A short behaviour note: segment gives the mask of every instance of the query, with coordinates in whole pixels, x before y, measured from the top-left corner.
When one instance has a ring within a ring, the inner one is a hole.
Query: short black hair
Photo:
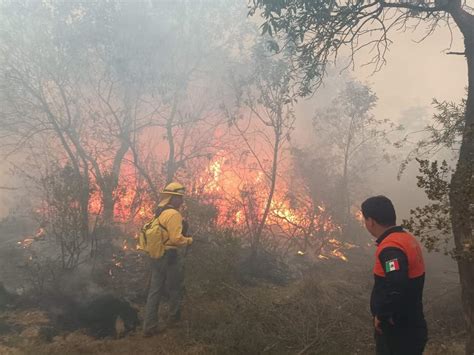
[[[365,219],[371,218],[380,225],[385,226],[391,226],[396,225],[396,213],[393,204],[390,199],[383,195],[379,195],[368,198],[364,201],[361,206],[362,213]]]

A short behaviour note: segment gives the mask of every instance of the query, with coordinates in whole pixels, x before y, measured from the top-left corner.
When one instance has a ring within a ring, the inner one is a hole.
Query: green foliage
[[[398,126],[386,119],[377,119],[372,112],[377,102],[377,96],[367,85],[354,81],[349,81],[334,99],[325,107],[316,111],[316,115],[313,119],[314,143],[314,154],[324,154],[326,158],[332,163],[326,168],[331,170],[336,184],[335,193],[337,201],[335,208],[336,212],[335,217],[339,219],[342,225],[349,225],[350,213],[350,208],[354,200],[361,198],[364,193],[364,183],[367,179],[369,173],[374,170],[384,162],[389,162],[392,156],[386,149],[391,146],[392,135],[401,131],[402,127]]]
[[[410,210],[411,215],[409,219],[403,221],[404,226],[422,241],[428,250],[437,252],[442,251],[446,254],[452,253],[452,247],[450,242],[452,234],[449,198],[449,179],[452,172],[446,161],[441,162],[417,159],[421,175],[417,176],[418,181],[417,185],[425,191],[427,197],[432,203]]]
[[[466,101],[464,98],[459,104],[447,101],[439,101],[433,98],[433,106],[437,112],[433,116],[433,122],[424,127],[423,131],[427,136],[417,142],[415,148],[411,150],[403,161],[400,166],[398,177],[400,178],[407,166],[413,159],[433,156],[444,149],[452,150],[455,155],[457,155],[461,139],[465,124],[465,119]],[[398,144],[407,143],[409,135],[408,135]]]
[[[461,142],[462,133],[464,129],[465,125],[466,99],[463,99],[459,105],[453,102],[441,101],[441,102],[434,98],[433,103],[436,110],[438,111],[433,117],[434,122],[426,127],[426,129],[430,134],[430,139],[423,144],[427,144],[444,146],[448,148],[456,149]]]
[[[432,202],[424,206],[416,208],[410,211],[411,215],[409,219],[404,221],[407,228],[423,241],[429,251],[439,251],[456,256],[452,245],[450,241],[452,236],[451,215],[451,203],[450,198],[451,186],[450,181],[453,170],[445,159],[441,162],[427,160],[422,157],[430,157],[444,149],[449,149],[457,156],[465,121],[466,99],[462,100],[460,104],[434,99],[433,104],[437,112],[433,116],[433,122],[425,127],[424,131],[428,134],[427,138],[420,140],[402,164],[400,170],[400,175],[411,160],[415,159],[419,164],[418,186],[424,190],[427,197]]]
[[[301,71],[300,90],[300,95],[310,95],[326,73],[326,65],[336,60],[339,51],[347,48],[350,54],[351,65],[354,61],[355,55],[360,52],[367,53],[369,57],[367,64],[373,65],[376,72],[385,64],[385,55],[391,42],[388,36],[390,31],[405,30],[409,24],[409,19],[414,18],[425,21],[428,25],[432,26],[431,34],[439,22],[447,19],[446,13],[442,11],[432,11],[436,2],[426,1],[361,1],[345,0],[341,1],[313,0],[251,0],[250,15],[260,15],[263,19],[262,32],[275,36],[285,36],[283,40],[284,44],[290,43],[296,46],[298,67]]]

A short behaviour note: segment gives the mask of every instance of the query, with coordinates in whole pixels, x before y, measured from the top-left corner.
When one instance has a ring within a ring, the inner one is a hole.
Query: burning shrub
[[[74,269],[80,262],[83,254],[87,247],[89,230],[88,223],[88,214],[87,205],[89,192],[84,190],[84,182],[82,177],[76,173],[72,167],[67,165],[63,168],[57,167],[41,181],[45,200],[44,213],[48,223],[47,232],[54,237],[59,250],[62,268],[67,269]]]
[[[27,289],[27,296],[33,299],[37,299],[46,293],[56,288],[61,268],[59,261],[51,258],[38,256],[31,252],[25,265],[25,274],[28,288]]]
[[[189,222],[189,234],[194,235],[198,237],[211,233],[216,230],[217,226],[218,208],[213,204],[207,201],[203,201],[197,197],[195,198],[193,197],[186,200],[186,210],[185,212],[186,218]]]

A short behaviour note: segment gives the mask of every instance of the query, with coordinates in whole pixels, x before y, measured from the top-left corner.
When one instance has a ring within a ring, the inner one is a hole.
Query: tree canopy
[[[421,23],[425,23],[426,33],[422,36],[421,40],[433,33],[441,22],[451,26],[453,18],[456,22],[464,21],[467,16],[473,17],[467,12],[471,9],[460,0],[411,1],[387,0],[329,0],[253,0],[250,12],[251,15],[259,14],[263,17],[262,32],[272,35],[279,33],[284,35],[283,46],[293,43],[298,54],[298,65],[301,72],[301,81],[300,94],[307,95],[311,93],[315,86],[319,85],[325,73],[327,64],[336,60],[341,49],[349,49],[350,65],[354,64],[355,55],[362,51],[369,53],[369,60],[366,64],[372,64],[376,72],[386,63],[386,53],[392,41],[389,36],[390,32],[416,29]]]

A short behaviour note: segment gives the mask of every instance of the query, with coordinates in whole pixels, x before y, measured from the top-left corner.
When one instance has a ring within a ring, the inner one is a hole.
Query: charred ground
[[[186,255],[186,294],[183,321],[172,328],[165,320],[161,325],[161,334],[151,338],[143,338],[140,332],[139,319],[143,310],[147,284],[146,259],[134,250],[125,250],[116,246],[114,263],[98,262],[94,273],[84,271],[58,276],[54,283],[45,282],[42,292],[30,286],[24,266],[14,262],[18,257],[16,239],[3,240],[2,274],[6,287],[2,292],[3,309],[0,320],[0,352],[9,354],[38,353],[169,353],[288,353],[365,354],[373,351],[373,337],[368,302],[372,282],[371,273],[372,250],[368,247],[356,247],[347,252],[348,262],[336,259],[314,261],[301,256],[285,260],[270,254],[261,259],[259,268],[266,271],[253,274],[245,266],[246,251],[237,240],[229,236],[211,235],[205,243],[196,243]],[[425,309],[430,328],[430,341],[427,354],[462,353],[463,332],[461,323],[462,311],[456,299],[460,297],[456,271],[451,260],[433,254],[427,257],[427,283],[425,295]],[[163,308],[163,319],[166,319],[166,307]],[[21,283],[23,287],[22,295],[18,295]],[[121,266],[110,269],[116,263]],[[13,273],[16,278],[8,278]]]

